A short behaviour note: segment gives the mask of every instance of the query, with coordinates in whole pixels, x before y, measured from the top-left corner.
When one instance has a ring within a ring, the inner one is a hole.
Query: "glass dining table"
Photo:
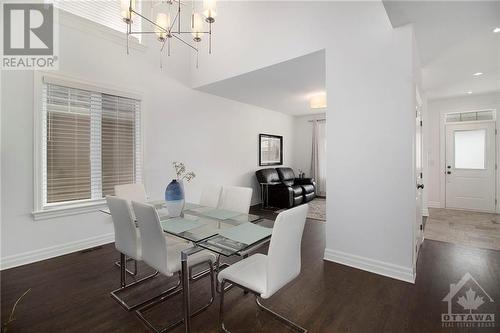
[[[182,215],[178,217],[169,217],[164,200],[147,202],[156,208],[159,216],[162,229],[166,233],[192,242],[193,246],[181,252],[181,282],[183,293],[183,313],[185,332],[190,332],[190,317],[189,272],[187,261],[189,256],[203,250],[207,250],[226,257],[235,256],[245,256],[251,251],[270,241],[274,221],[263,218],[257,215],[247,214],[209,207],[191,203],[186,203]],[[102,209],[101,212],[110,214],[109,209]]]

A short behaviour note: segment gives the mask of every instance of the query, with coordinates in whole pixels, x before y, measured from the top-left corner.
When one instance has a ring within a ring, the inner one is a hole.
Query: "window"
[[[120,1],[115,0],[109,1],[104,0],[94,1],[54,0],[54,5],[58,8],[73,14],[110,28],[114,30],[126,33],[126,25],[123,21],[121,14],[121,8]],[[132,31],[140,31],[141,23],[141,18],[135,14],[132,25]],[[134,35],[138,39],[140,35]]]
[[[99,89],[84,86],[84,89],[58,84],[44,82],[42,97],[42,172],[41,209],[64,205],[100,201],[107,195],[114,195],[114,185],[141,181],[140,107],[140,100],[99,91]]]
[[[446,113],[445,120],[447,123],[458,122],[474,121],[495,120],[496,118],[496,112],[493,110],[484,110],[480,111],[474,111],[462,112]]]
[[[455,148],[455,169],[485,169],[485,153],[486,131],[487,130],[482,129],[478,130],[464,130],[454,132]]]

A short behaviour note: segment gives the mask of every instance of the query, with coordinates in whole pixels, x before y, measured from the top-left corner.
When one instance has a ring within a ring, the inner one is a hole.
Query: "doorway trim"
[[[446,123],[445,119],[447,114],[461,113],[474,112],[493,111],[496,119],[492,120],[470,121],[456,122],[462,124],[488,122],[495,122],[495,162],[497,166],[495,174],[495,194],[498,199],[500,192],[500,165],[499,161],[500,155],[499,148],[500,150],[499,116],[496,109],[492,108],[487,109],[469,110],[443,112],[440,113],[440,134],[439,138],[440,156],[440,161],[439,170],[440,174],[439,178],[440,186],[440,208],[446,208],[446,180],[445,176],[446,168]],[[495,207],[496,213],[500,213],[500,200],[497,200]]]

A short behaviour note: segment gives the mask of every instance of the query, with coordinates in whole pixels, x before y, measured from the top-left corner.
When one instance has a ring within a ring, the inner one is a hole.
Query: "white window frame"
[[[33,144],[34,150],[34,209],[32,213],[34,220],[41,220],[64,216],[93,212],[106,207],[105,199],[91,199],[68,202],[50,204],[44,206],[43,200],[44,196],[44,187],[43,174],[45,157],[43,156],[44,136],[44,124],[45,124],[43,112],[43,87],[46,82],[56,82],[61,85],[71,87],[135,99],[140,101],[141,109],[139,113],[139,122],[140,126],[139,143],[140,150],[136,156],[136,163],[139,158],[139,163],[138,168],[143,171],[143,156],[144,152],[143,145],[144,127],[142,106],[143,102],[142,93],[125,88],[117,87],[107,84],[101,84],[74,78],[67,75],[55,74],[49,72],[39,71],[34,71],[33,77],[34,83],[34,140]],[[139,179],[135,180],[142,183],[143,173],[139,172]]]
[[[55,18],[55,24],[59,24],[63,26],[75,29],[86,34],[92,34],[92,35],[106,40],[122,46],[124,47],[124,53],[127,45],[127,35],[121,32],[74,14],[65,11],[57,8],[58,15]],[[149,47],[143,41],[139,42],[137,38],[130,37],[128,41],[129,48],[145,53]]]

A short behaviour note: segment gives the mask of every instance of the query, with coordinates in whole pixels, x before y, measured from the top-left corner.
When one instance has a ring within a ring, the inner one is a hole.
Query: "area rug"
[[[323,196],[323,198],[316,197],[316,198],[309,202],[308,201],[309,208],[307,216],[307,218],[322,221],[326,221],[326,200]],[[280,209],[273,211],[277,214],[287,210],[288,209]]]
[[[427,220],[424,230],[424,235],[425,239],[434,240],[485,249],[500,250],[500,214],[495,214],[461,211],[457,210],[429,208],[430,215]]]
[[[326,221],[326,199],[324,198],[316,198],[314,199],[308,203],[309,207],[307,218],[323,221]]]

